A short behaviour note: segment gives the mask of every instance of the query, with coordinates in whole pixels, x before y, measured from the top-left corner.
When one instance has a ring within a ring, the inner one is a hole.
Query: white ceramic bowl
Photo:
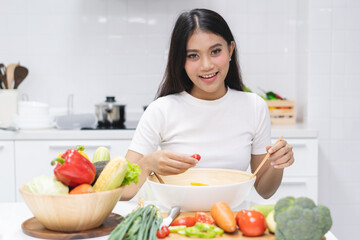
[[[48,116],[49,114],[49,104],[40,102],[28,101],[20,101],[18,104],[18,112],[20,116]]]
[[[166,208],[170,208],[173,206],[180,206],[183,211],[210,211],[212,205],[217,202],[221,201],[225,202],[233,209],[239,206],[245,199],[249,193],[256,179],[254,178],[250,180],[251,173],[237,170],[193,168],[181,174],[168,176],[161,176],[165,183],[166,184],[160,184],[154,175],[147,178],[147,182],[156,199]],[[190,182],[207,184],[210,186],[192,186]]]

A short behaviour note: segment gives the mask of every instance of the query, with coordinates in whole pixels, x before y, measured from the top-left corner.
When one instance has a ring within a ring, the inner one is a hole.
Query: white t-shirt
[[[251,158],[251,154],[266,154],[266,145],[270,145],[271,130],[270,119],[267,105],[263,99],[256,94],[239,91],[228,88],[227,92],[222,98],[215,100],[203,100],[196,98],[185,92],[165,96],[157,99],[149,105],[140,120],[129,149],[134,151],[143,155],[156,151],[158,147],[175,152],[192,155],[193,154],[200,154],[201,158],[196,167],[209,168],[222,168],[243,170],[247,170]]]

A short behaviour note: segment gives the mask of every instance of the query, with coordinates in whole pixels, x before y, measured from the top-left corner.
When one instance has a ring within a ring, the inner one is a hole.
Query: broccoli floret
[[[332,225],[332,221],[330,211],[327,207],[320,205],[317,206],[312,200],[306,197],[295,198],[293,197],[285,197],[278,201],[275,206],[275,213],[274,218],[277,225],[275,232],[276,240],[321,240],[324,235],[329,231]]]

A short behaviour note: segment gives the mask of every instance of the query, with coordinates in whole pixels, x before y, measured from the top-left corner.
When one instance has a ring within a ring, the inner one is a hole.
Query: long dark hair
[[[217,13],[207,9],[194,9],[189,12],[183,12],[178,18],[175,24],[172,34],[166,70],[164,76],[157,93],[157,98],[171,94],[178,93],[184,91],[188,92],[192,89],[193,85],[192,81],[189,78],[184,68],[186,59],[186,48],[188,39],[197,28],[211,32],[224,38],[230,47],[231,42],[235,41],[227,22]],[[225,80],[225,85],[233,89],[243,91],[243,84],[239,65],[238,61],[236,44],[232,55],[228,73]]]

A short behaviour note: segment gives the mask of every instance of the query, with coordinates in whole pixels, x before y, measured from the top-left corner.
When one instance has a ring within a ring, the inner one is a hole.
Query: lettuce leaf
[[[121,185],[122,186],[130,185],[131,182],[134,182],[136,185],[139,181],[139,180],[138,176],[141,174],[141,170],[140,167],[136,164],[131,164],[127,159],[128,163],[128,166],[127,171],[125,175],[125,177]]]

